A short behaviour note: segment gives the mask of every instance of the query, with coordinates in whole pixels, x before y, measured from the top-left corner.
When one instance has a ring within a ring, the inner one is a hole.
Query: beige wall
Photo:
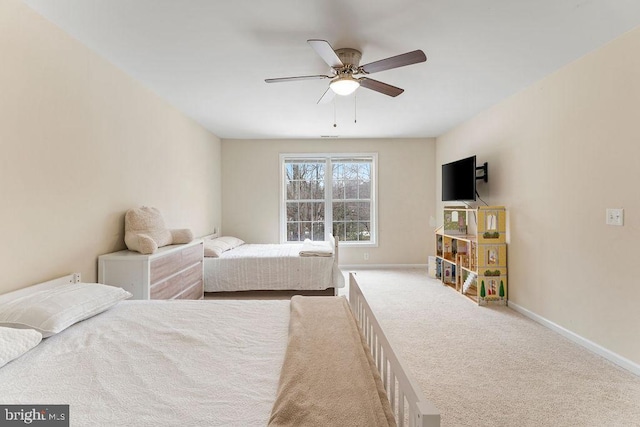
[[[355,153],[359,152],[378,153],[378,219],[379,247],[343,248],[340,253],[340,264],[426,264],[428,255],[434,244],[432,229],[429,225],[429,216],[436,216],[433,202],[435,198],[435,141],[431,139],[377,139],[373,140],[222,140],[222,173],[223,191],[222,230],[225,235],[234,235],[252,243],[279,243],[279,153]],[[369,261],[364,260],[364,252],[369,253]]]
[[[76,271],[80,271],[87,282],[97,279],[97,255],[124,248],[123,219],[125,210],[140,205],[156,206],[162,210],[169,227],[191,227],[196,234],[205,234],[220,224],[220,141],[119,70],[54,26],[17,0],[3,0],[0,5],[0,199],[1,270],[0,293]]]
[[[509,300],[635,363],[640,364],[640,296],[638,262],[640,235],[640,199],[638,162],[640,158],[640,55],[640,29],[636,29],[599,50],[571,64],[437,139],[437,165],[476,153],[480,162],[489,161],[489,183],[479,191],[488,204],[505,204],[510,212],[509,281]],[[623,227],[605,226],[605,208],[624,207],[625,223]],[[437,171],[437,200],[440,200],[440,170]]]

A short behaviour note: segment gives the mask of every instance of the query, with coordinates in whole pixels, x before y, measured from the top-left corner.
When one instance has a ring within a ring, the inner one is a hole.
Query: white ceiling
[[[435,137],[640,24],[640,0],[253,0],[24,0],[28,5],[136,79],[221,138],[317,138],[326,134],[350,138]],[[329,68],[305,41],[312,38],[325,39],[336,49],[347,47],[362,50],[362,64],[421,48],[427,54],[428,62],[377,73],[371,77],[406,90],[395,99],[360,87],[357,93],[357,123],[354,123],[355,96],[337,97],[336,104],[316,105],[328,84],[327,80],[266,84],[264,78],[329,73]],[[334,109],[338,127],[334,128]]]

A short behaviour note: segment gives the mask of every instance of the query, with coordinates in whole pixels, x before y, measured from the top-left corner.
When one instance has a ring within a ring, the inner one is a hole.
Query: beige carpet
[[[579,346],[550,330],[506,307],[479,307],[466,298],[428,277],[424,270],[363,270],[357,272],[358,281],[394,347],[407,364],[426,395],[440,409],[443,427],[477,426],[581,426],[607,427],[616,426],[640,426],[640,378]]]

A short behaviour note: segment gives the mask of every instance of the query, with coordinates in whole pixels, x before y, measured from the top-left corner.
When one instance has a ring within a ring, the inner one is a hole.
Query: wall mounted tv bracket
[[[483,166],[477,167],[476,168],[476,180],[483,180],[484,182],[488,182],[488,162],[484,162]],[[479,176],[477,174],[478,171],[483,171],[484,173],[483,175]]]

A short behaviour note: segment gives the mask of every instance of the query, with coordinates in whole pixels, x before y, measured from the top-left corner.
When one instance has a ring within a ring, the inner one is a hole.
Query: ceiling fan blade
[[[384,59],[363,65],[359,69],[368,74],[418,63],[426,61],[426,56],[422,50],[416,50],[411,52]]]
[[[335,68],[339,68],[344,67],[344,65],[331,46],[328,42],[324,40],[311,39],[307,41],[316,52],[330,67]]]
[[[299,76],[291,77],[277,78],[265,79],[266,84],[267,83],[274,83],[291,81],[306,80],[312,80],[330,78],[332,77],[325,75],[310,75],[308,76]]]
[[[327,88],[327,89],[322,96],[318,101],[317,104],[325,104],[331,102],[335,96],[335,92],[329,88]]]
[[[360,86],[362,87],[379,92],[388,96],[395,97],[399,95],[404,92],[404,89],[399,88],[379,81],[368,78],[359,78]]]

